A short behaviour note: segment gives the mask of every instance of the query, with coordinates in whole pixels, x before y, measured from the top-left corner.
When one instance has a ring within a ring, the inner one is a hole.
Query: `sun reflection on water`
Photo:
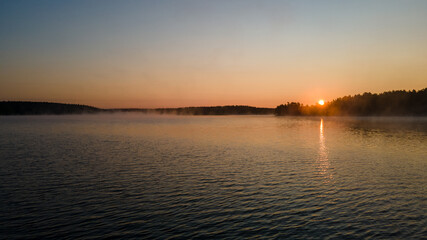
[[[320,128],[319,126],[320,131],[319,136],[319,157],[318,161],[319,165],[318,167],[320,172],[328,181],[333,178],[333,176],[330,170],[330,163],[328,157],[328,150],[325,144],[324,126],[324,122],[323,117],[320,122]]]

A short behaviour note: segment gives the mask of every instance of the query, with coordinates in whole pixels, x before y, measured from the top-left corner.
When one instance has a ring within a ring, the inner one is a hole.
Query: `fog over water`
[[[99,237],[160,239],[173,238],[230,238],[281,238],[327,238],[421,239],[427,235],[427,118],[317,117],[229,116],[186,116],[130,114],[100,114],[96,115],[32,116],[0,116],[0,236],[5,239],[26,238],[75,238],[90,239]]]

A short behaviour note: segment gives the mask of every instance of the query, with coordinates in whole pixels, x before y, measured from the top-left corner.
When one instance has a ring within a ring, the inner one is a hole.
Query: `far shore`
[[[352,96],[346,96],[335,99],[329,102],[324,102],[321,100],[319,104],[313,105],[306,105],[296,102],[290,102],[279,105],[275,108],[267,108],[242,105],[214,106],[183,107],[177,108],[126,108],[104,109],[86,105],[45,102],[17,101],[4,101],[0,102],[0,115],[52,115],[75,114],[114,113],[126,112],[129,113],[146,113],[188,115],[266,115],[287,116],[427,116],[427,88],[417,91],[416,90],[408,91],[403,90],[384,92],[379,94],[365,93]]]

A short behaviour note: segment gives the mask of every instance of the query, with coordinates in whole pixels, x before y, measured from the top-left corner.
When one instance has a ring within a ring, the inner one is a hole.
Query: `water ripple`
[[[427,153],[427,121],[415,121],[413,129],[409,120],[384,123],[367,119],[244,117],[169,117],[149,116],[130,118],[115,115],[108,117],[73,116],[4,118],[0,119],[0,237],[7,239],[31,238],[74,239],[125,238],[148,239],[290,239],[350,239],[354,238],[389,239],[423,239],[427,234],[426,192],[427,176],[425,157]]]

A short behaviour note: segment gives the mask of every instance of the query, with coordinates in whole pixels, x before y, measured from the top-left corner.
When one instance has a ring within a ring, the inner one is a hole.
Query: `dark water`
[[[85,239],[108,238],[166,239],[170,238],[195,239],[277,238],[320,239],[326,238],[349,239],[357,238],[388,239],[419,239],[427,237],[427,118],[300,118],[263,116],[184,117],[172,116],[120,115],[94,115],[90,116],[56,116],[0,117],[0,238],[7,239],[24,238]]]

